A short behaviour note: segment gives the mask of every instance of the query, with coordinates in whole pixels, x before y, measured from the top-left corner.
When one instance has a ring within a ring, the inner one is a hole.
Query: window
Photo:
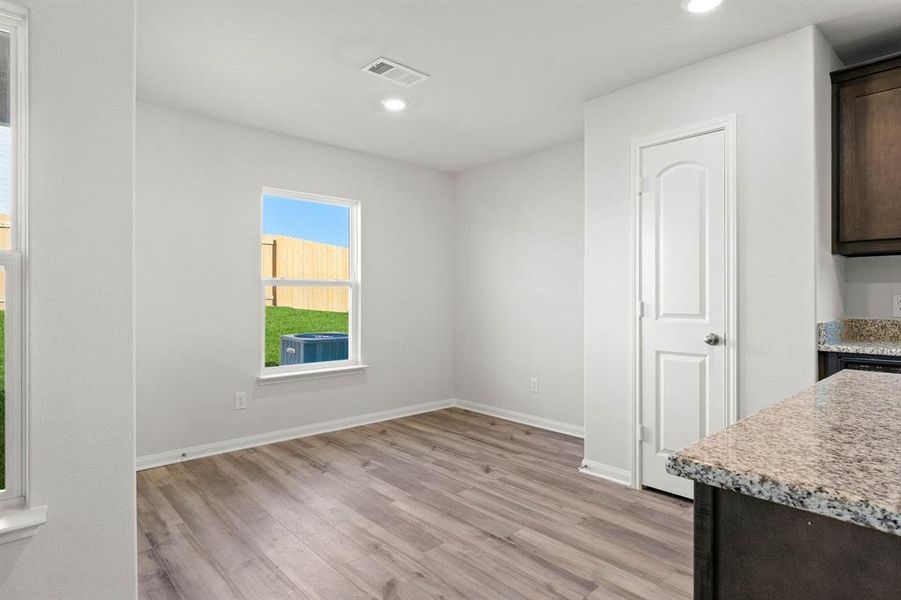
[[[7,4],[0,11],[0,507],[5,511],[16,511],[25,506],[26,484],[25,477],[26,469],[25,434],[26,430],[24,386],[25,356],[23,328],[25,321],[25,282],[23,270],[25,181],[24,172],[26,85],[24,14],[17,14]],[[38,524],[22,518],[24,511],[6,520],[19,523],[12,533],[0,525],[0,543],[24,537]]]
[[[263,316],[262,380],[362,369],[360,357],[359,204],[353,201],[264,188],[262,199],[261,267]]]

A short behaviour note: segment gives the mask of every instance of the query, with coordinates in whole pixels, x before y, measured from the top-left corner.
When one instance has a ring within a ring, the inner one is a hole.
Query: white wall
[[[455,198],[455,384],[458,399],[559,422],[568,430],[581,430],[583,418],[582,364],[583,360],[583,266],[584,149],[582,139],[541,152],[509,159],[457,175]],[[529,377],[539,377],[539,394],[529,392]]]
[[[740,296],[739,399],[741,416],[748,415],[798,390],[815,379],[815,248],[816,199],[814,120],[814,49],[821,39],[812,27],[701,62],[601,97],[586,105],[586,354],[585,358],[586,458],[623,471],[630,469],[629,322],[630,140],[732,113],[737,114]]]
[[[847,259],[845,271],[845,290],[844,294],[845,318],[892,318],[892,295],[901,294],[901,256],[886,256],[884,257],[856,257]]]
[[[29,322],[31,406],[31,503],[48,506],[48,522],[31,539],[0,546],[0,598],[11,600],[121,600],[136,597],[134,453],[133,212],[134,41],[134,3],[52,3],[26,2],[30,12],[30,269],[31,277]]]
[[[844,303],[846,258],[832,254],[832,163],[831,158],[832,136],[832,88],[829,73],[844,66],[820,31],[814,29],[813,71],[814,75],[814,116],[815,120],[814,149],[816,156],[816,209],[817,213],[816,252],[816,318],[818,323],[841,319],[845,313]]]
[[[137,118],[136,266],[137,287],[137,439],[139,456],[451,398],[453,394],[451,249],[452,183],[449,175],[341,149],[139,103]],[[263,186],[358,199],[362,204],[363,355],[370,368],[366,374],[258,387],[255,383],[260,355],[260,193]],[[234,411],[234,394],[241,389],[251,394],[248,410]]]

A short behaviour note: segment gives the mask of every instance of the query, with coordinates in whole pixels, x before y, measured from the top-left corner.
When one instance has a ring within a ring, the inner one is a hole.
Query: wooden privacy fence
[[[264,235],[262,247],[262,270],[263,278],[274,278],[320,280],[349,279],[349,248],[342,247],[285,236]],[[337,312],[348,312],[348,288],[340,286],[324,287],[265,286],[266,306],[284,306],[302,309]]]

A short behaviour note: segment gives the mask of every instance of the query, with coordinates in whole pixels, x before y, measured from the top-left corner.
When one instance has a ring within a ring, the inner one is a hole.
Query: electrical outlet
[[[243,392],[236,392],[235,397],[235,410],[243,410],[247,408],[247,393],[242,391]]]
[[[531,377],[530,380],[530,391],[533,393],[538,393],[539,391],[539,379],[536,377]]]
[[[901,294],[897,294],[893,296],[892,313],[892,317],[901,317]]]

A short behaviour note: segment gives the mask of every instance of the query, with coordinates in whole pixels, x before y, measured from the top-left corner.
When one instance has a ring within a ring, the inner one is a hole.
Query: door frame
[[[736,114],[730,114],[718,118],[632,140],[631,147],[630,210],[630,337],[630,385],[631,421],[630,444],[631,487],[638,489],[642,488],[641,431],[642,420],[641,407],[641,301],[640,292],[641,270],[641,195],[642,149],[719,131],[725,134],[725,206],[726,229],[725,233],[726,253],[726,321],[724,334],[726,358],[726,426],[737,421],[738,409],[738,228],[736,170]]]

